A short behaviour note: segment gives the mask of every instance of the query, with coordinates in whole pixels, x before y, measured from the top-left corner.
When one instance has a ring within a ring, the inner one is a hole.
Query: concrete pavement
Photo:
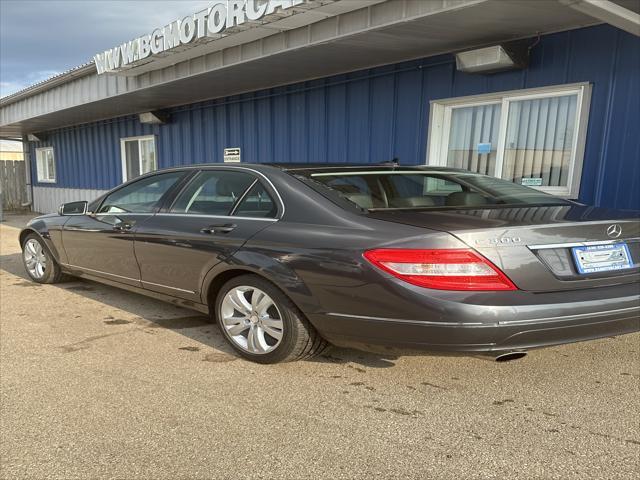
[[[159,479],[454,478],[577,478],[636,478],[640,473],[640,335],[631,335],[535,351],[523,360],[500,364],[475,358],[430,356],[389,357],[336,348],[317,360],[273,366],[256,365],[236,358],[216,328],[201,315],[137,295],[85,281],[43,286],[28,281],[20,260],[17,234],[26,217],[9,217],[0,227],[0,397],[0,479],[78,478]]]

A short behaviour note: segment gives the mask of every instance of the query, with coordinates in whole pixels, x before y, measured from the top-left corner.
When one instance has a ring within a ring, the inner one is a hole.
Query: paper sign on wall
[[[522,178],[521,181],[521,185],[526,186],[542,186],[543,182],[543,179],[539,177],[535,178]]]
[[[491,148],[492,144],[490,143],[478,143],[477,148],[478,153],[481,154],[488,154],[491,152]]]
[[[241,161],[241,149],[239,148],[225,148],[224,151],[224,158],[223,156],[224,163],[240,163]]]

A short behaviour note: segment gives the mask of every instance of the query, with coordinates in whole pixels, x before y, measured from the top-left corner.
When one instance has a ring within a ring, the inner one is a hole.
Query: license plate
[[[633,268],[633,264],[628,246],[623,242],[618,244],[598,245],[574,247],[572,251],[576,263],[577,269],[580,274],[587,274],[627,269]]]

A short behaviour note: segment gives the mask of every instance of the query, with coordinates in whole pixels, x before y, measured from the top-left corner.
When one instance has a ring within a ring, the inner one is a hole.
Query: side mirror
[[[80,215],[87,215],[88,203],[87,201],[77,201],[61,204],[58,210],[59,215],[67,216]]]

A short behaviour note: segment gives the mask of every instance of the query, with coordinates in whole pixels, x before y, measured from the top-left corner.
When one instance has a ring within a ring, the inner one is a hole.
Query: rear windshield
[[[568,205],[570,202],[534,189],[496,178],[467,172],[423,172],[411,170],[407,171],[360,171],[346,170],[339,171],[303,172],[304,177],[327,188],[331,193],[349,201],[366,210],[408,209],[451,209],[468,207],[473,208],[554,205]]]

